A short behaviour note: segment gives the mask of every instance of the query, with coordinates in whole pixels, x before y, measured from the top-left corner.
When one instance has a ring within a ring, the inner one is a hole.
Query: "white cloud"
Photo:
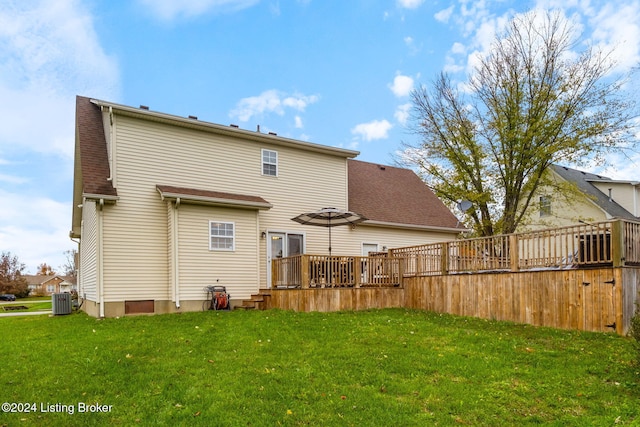
[[[402,125],[405,126],[409,120],[411,107],[412,105],[411,103],[407,103],[401,105],[397,107],[396,111],[394,114],[395,119]]]
[[[68,237],[70,222],[69,216],[71,201],[60,202],[44,197],[37,197],[7,192],[0,189],[0,198],[5,206],[9,206],[13,208],[0,210],[0,247],[4,251],[8,251],[17,256],[21,262],[25,264],[28,271],[34,272],[38,264],[46,262],[56,268],[64,263],[64,251],[75,247]]]
[[[295,119],[295,128],[300,129],[304,128],[303,122],[301,117],[299,116],[295,116],[294,121]]]
[[[0,100],[0,114],[3,124],[0,128],[0,147],[11,149],[19,147],[35,152],[59,154],[70,158],[73,154],[75,94],[83,94],[94,96],[113,96],[118,93],[118,67],[116,61],[103,51],[95,34],[91,14],[76,0],[43,1],[35,6],[30,2],[0,2]]]
[[[23,184],[29,181],[27,178],[13,175],[4,174],[0,173],[0,182],[5,182],[11,184]]]
[[[464,54],[466,51],[466,46],[461,43],[457,42],[456,42],[452,45],[451,49],[451,53],[456,54]]]
[[[260,1],[258,0],[163,0],[137,0],[145,9],[150,11],[157,18],[162,21],[171,21],[182,18],[190,18],[209,13],[220,13],[233,12],[253,6]]]
[[[352,134],[359,136],[366,141],[369,141],[388,138],[388,134],[389,130],[394,126],[386,120],[374,120],[370,122],[356,125],[351,131]]]
[[[280,115],[284,115],[286,107],[298,111],[304,111],[308,105],[315,103],[319,100],[319,96],[315,95],[311,95],[295,94],[291,95],[272,89],[264,92],[257,96],[249,97],[241,99],[230,113],[230,117],[235,118],[242,122],[247,122],[254,116],[269,113],[274,113]]]
[[[435,14],[434,17],[437,21],[444,23],[448,22],[454,10],[454,5],[453,5],[448,8],[440,11]]]
[[[396,97],[401,97],[408,96],[413,88],[414,83],[414,79],[411,77],[398,74],[394,79],[393,83],[389,85],[389,87]]]
[[[74,144],[75,98],[77,94],[115,100],[119,99],[119,68],[116,60],[104,51],[94,28],[92,15],[82,0],[43,0],[39,1],[5,0],[0,2],[0,115],[0,151],[3,157],[0,164],[7,165],[13,170],[2,173],[0,195],[4,207],[0,211],[0,249],[14,253],[33,272],[39,263],[46,262],[56,268],[64,262],[64,251],[74,247],[68,236],[70,224],[71,201],[57,201],[52,198],[62,192],[70,195]],[[24,170],[13,172],[21,164],[26,165]],[[58,167],[41,167],[54,164]]]
[[[477,55],[486,55],[489,51],[496,34],[513,18],[515,13],[526,13],[531,10],[551,10],[560,12],[570,19],[576,33],[581,35],[581,41],[585,41],[601,48],[606,52],[613,51],[612,59],[618,62],[615,72],[627,71],[640,62],[640,2],[636,0],[621,0],[614,2],[598,2],[582,0],[537,0],[531,8],[522,7],[517,10],[494,7],[494,2],[483,0],[474,1],[458,0],[456,9],[449,8],[439,12],[434,16],[441,22],[453,22],[460,30],[460,35],[463,39],[453,45],[449,53],[455,55],[466,54],[466,58],[448,59],[446,67],[449,72],[461,71],[465,69],[468,73],[477,62]],[[500,9],[500,14],[496,13]]]
[[[613,59],[618,63],[617,67],[618,71],[626,71],[637,65],[640,60],[640,46],[638,42],[640,39],[640,3],[637,2],[633,4],[608,4],[598,11],[597,14],[590,19],[590,26],[594,29],[592,37],[592,41],[606,51],[613,51]]]
[[[408,9],[415,9],[419,7],[424,1],[425,0],[397,0],[397,3],[400,7]]]

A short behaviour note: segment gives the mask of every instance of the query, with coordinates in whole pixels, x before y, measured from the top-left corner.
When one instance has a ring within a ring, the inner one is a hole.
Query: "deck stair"
[[[263,310],[265,307],[265,301],[270,295],[267,290],[262,290],[257,294],[253,294],[249,300],[243,300],[241,305],[234,307],[238,309],[251,310]]]

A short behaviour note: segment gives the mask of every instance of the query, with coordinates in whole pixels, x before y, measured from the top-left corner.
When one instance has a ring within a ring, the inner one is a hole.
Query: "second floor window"
[[[263,149],[262,152],[262,174],[270,176],[278,176],[278,154],[276,151]]]
[[[551,216],[551,198],[548,196],[541,196],[539,199],[539,205],[540,217],[546,217]]]

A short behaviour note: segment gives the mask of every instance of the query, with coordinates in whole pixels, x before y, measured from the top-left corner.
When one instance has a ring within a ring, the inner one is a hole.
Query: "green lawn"
[[[206,312],[97,320],[81,314],[54,317],[36,316],[0,319],[2,334],[0,382],[0,402],[30,403],[33,413],[0,413],[0,426],[61,425],[191,425],[272,426],[276,425],[399,426],[452,425],[528,425],[586,426],[640,425],[640,367],[636,362],[635,340],[610,334],[581,333],[398,309],[359,312],[325,313],[299,313],[280,311],[258,311]],[[106,412],[78,413],[94,404],[110,405]]]

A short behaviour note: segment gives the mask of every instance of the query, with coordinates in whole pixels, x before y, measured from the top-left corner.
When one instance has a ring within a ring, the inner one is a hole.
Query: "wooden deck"
[[[329,257],[306,255],[275,260],[272,272],[272,288],[261,292],[264,297],[261,307],[309,311],[359,310],[373,308],[402,307],[560,328],[627,334],[640,297],[640,223],[618,220],[513,235],[439,243],[390,250],[385,256],[365,257]]]

